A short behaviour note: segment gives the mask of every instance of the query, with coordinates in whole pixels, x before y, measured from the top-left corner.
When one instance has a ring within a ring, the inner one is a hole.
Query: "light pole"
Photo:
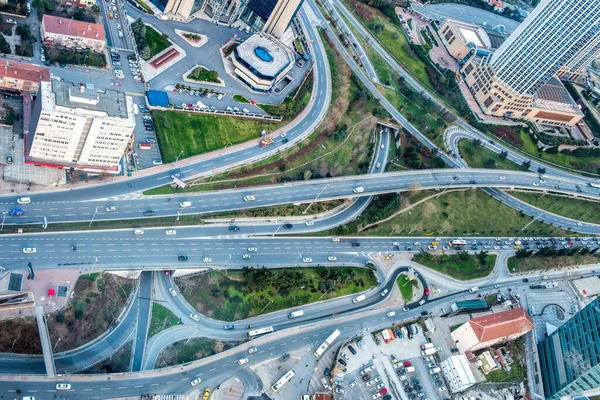
[[[178,161],[178,160],[180,157],[184,152],[182,149],[179,154],[176,158],[175,165]]]
[[[315,203],[318,198],[327,187],[329,185],[325,185],[319,192],[316,196],[302,213],[302,214],[306,214],[310,207]]]
[[[177,223],[180,219],[180,215],[182,210],[183,210],[182,208],[178,208],[177,213],[176,221]]]
[[[295,264],[298,259],[301,258],[302,258],[302,254],[300,253],[298,253],[298,257],[295,259],[294,264]]]
[[[328,290],[317,300],[320,301],[330,290],[331,292],[332,288],[328,288]]]
[[[53,353],[54,353],[56,348],[58,344],[61,340],[61,338],[58,338],[55,345],[53,349]]]
[[[0,230],[3,230],[3,228],[6,216],[9,213],[5,211],[4,213],[3,211],[3,217],[1,225]]]
[[[95,261],[90,271],[91,272],[94,268],[96,264],[98,261],[98,257],[95,257]]]
[[[89,225],[90,228],[94,220],[96,215],[98,212],[97,208],[96,206],[95,211]]]
[[[438,195],[436,198],[436,199],[438,198],[448,190],[452,184],[453,184],[461,177],[458,175],[456,176],[455,176],[450,184],[440,193]]]
[[[259,315],[262,314],[263,311],[272,303],[273,303],[273,300],[270,300],[269,303],[267,303],[259,313]]]
[[[222,266],[221,268],[224,268],[227,263],[231,258],[231,254],[229,254],[229,256]]]
[[[276,233],[277,235],[277,233],[281,228],[281,226],[279,226],[276,231],[272,234],[272,238]]]

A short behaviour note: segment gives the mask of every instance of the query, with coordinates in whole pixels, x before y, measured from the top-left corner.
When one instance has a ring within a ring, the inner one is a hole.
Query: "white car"
[[[250,247],[246,250],[251,253],[253,252],[257,252],[258,249],[254,247]]]
[[[356,386],[357,384],[357,382],[356,381],[352,381],[350,384],[350,388],[352,388]]]
[[[310,258],[306,257],[308,258],[303,258],[303,262],[306,263],[310,263],[312,262],[312,258]]]
[[[383,144],[381,144],[380,148],[383,149],[385,148],[385,145]]]
[[[394,246],[398,246],[401,244],[398,242],[393,242],[392,245]]]
[[[307,221],[305,222],[306,226],[313,226],[314,224],[314,222],[312,221]]]
[[[120,30],[121,30],[121,25],[119,24],[117,24],[117,29]]]
[[[366,382],[366,386],[369,387],[373,385],[374,384],[374,380],[370,380]]]
[[[499,178],[500,180],[504,180],[507,178],[504,176],[500,176]]]
[[[176,235],[176,230],[166,230],[165,233],[167,235]]]
[[[257,352],[257,348],[255,347],[250,347],[252,348],[248,349],[248,353],[250,354],[254,354],[253,353]]]
[[[136,229],[133,231],[134,235],[143,235],[144,233],[145,232],[141,229]]]
[[[388,318],[389,316],[390,318],[395,316],[396,315],[395,311],[391,311],[386,314]]]
[[[191,313],[190,312],[189,317],[192,319],[196,321],[200,321],[200,320],[199,316],[193,313]]]
[[[328,259],[328,261],[336,261],[337,259],[337,257],[333,256],[329,256]]]
[[[287,135],[286,131],[285,133],[284,131],[280,136],[281,138],[285,138]]]
[[[244,358],[242,359],[241,359],[237,361],[238,365],[240,365],[240,366],[245,364],[249,362],[248,358]]]
[[[425,304],[426,301],[424,299],[418,302],[420,303],[417,304],[421,305]]]
[[[107,207],[105,208],[106,212],[115,212],[117,211],[116,207],[112,206]]]
[[[334,242],[340,242],[340,239],[337,237],[333,237],[332,240]]]
[[[375,382],[380,382],[382,379],[383,378],[379,375],[375,378],[374,379]]]
[[[71,385],[67,383],[59,383],[56,385],[56,389],[59,390],[69,390],[71,389]]]
[[[23,248],[23,253],[28,254],[36,253],[36,248],[30,247],[25,247],[27,248]]]
[[[381,291],[380,294],[383,297],[385,297],[389,291],[388,289],[385,289]]]
[[[203,262],[208,263],[212,262],[212,259],[209,257],[204,257],[203,260]]]
[[[533,182],[532,185],[535,186],[539,186],[539,183],[535,182]]]
[[[169,291],[171,295],[175,297],[176,295],[177,297],[177,293],[174,288],[169,288]]]
[[[201,378],[197,378],[195,379],[190,382],[191,386],[195,386],[201,382]]]

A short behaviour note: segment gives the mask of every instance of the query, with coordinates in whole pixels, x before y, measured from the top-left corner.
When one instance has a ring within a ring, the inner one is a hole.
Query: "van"
[[[428,344],[421,345],[421,350],[425,350],[429,348],[434,348],[434,345],[431,343],[426,343]]]
[[[434,348],[428,348],[426,349],[421,351],[421,355],[424,357],[432,355],[436,353],[438,351]]]
[[[362,187],[358,187],[353,189],[353,193],[360,193],[364,192],[364,188]]]
[[[473,287],[469,289],[470,294],[471,293],[474,293],[479,291],[479,288],[477,287]]]
[[[407,373],[411,373],[416,371],[415,367],[411,366],[409,366],[405,368],[405,372]]]
[[[220,101],[223,97],[223,94],[218,94],[217,99],[218,100]]]
[[[366,299],[366,295],[362,294],[364,295],[361,295],[357,296],[352,299],[353,303],[357,303],[362,301]]]
[[[396,315],[396,312],[395,311],[391,311],[387,313],[387,317],[392,317]]]
[[[433,375],[441,372],[441,369],[438,367],[434,367],[436,368],[431,368],[429,371],[430,374]]]
[[[289,319],[296,318],[300,317],[304,315],[304,311],[302,310],[296,310],[298,311],[294,311],[288,314]]]
[[[31,203],[31,199],[28,197],[24,197],[20,198],[17,198],[16,202],[19,204],[29,204]]]
[[[141,229],[135,229],[134,231],[134,235],[143,235],[144,233],[145,232]]]
[[[181,208],[184,208],[191,207],[192,203],[188,201],[184,202],[182,202],[179,204]]]
[[[154,159],[153,161],[153,165],[162,165],[162,161],[159,159]]]

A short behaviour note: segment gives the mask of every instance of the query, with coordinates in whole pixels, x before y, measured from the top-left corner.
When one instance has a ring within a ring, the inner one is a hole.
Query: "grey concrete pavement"
[[[140,294],[138,295],[136,300],[137,316],[135,335],[133,341],[133,345],[131,371],[136,372],[141,370],[146,344],[151,317],[152,303],[152,284],[155,274],[148,271],[146,271],[141,274],[139,283],[140,287]]]
[[[56,377],[56,369],[53,356],[53,351],[51,343],[47,325],[46,320],[42,306],[35,306],[35,315],[43,353],[44,363],[47,375],[50,379]]]

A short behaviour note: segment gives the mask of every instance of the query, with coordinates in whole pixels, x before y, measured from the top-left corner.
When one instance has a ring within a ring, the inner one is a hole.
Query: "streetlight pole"
[[[181,215],[182,208],[178,208],[177,212],[177,216],[176,221],[177,223],[180,219],[180,213]]]
[[[222,266],[221,268],[224,268],[227,263],[231,258],[231,254],[229,254],[229,256]]]
[[[5,211],[3,213],[3,217],[1,225],[0,230],[3,230],[3,228],[6,216],[9,213]]]
[[[278,234],[277,233],[281,228],[281,226],[279,226],[276,231],[272,234],[272,237],[276,235],[274,234]]]
[[[319,192],[316,196],[302,213],[302,214],[306,214],[309,209],[316,201],[322,193],[327,187],[329,185],[325,185]]]
[[[98,212],[97,208],[96,206],[95,211],[89,225],[90,228],[92,224],[96,215]]]
[[[176,159],[175,164],[179,161],[178,160],[183,153],[184,155],[184,151],[182,149]]]
[[[272,300],[270,300],[269,303],[267,303],[259,313],[259,315],[263,313],[262,312],[274,301]]]
[[[98,257],[95,257],[95,261],[90,271],[91,272],[94,268],[96,264],[98,261]]]
[[[196,330],[194,332],[187,340],[184,344],[183,346],[185,347],[186,344],[187,346],[187,344],[193,337],[199,329],[200,328],[196,328]]]
[[[61,340],[61,338],[58,338],[55,345],[53,349],[53,353],[54,353],[56,348],[58,344]]]

